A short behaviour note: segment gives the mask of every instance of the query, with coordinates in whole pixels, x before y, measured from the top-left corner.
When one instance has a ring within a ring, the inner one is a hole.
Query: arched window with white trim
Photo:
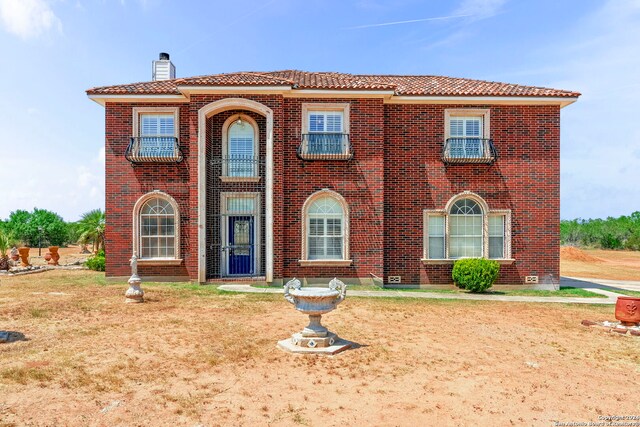
[[[311,263],[332,262],[336,261],[349,266],[348,253],[349,249],[348,240],[349,227],[348,218],[348,207],[343,197],[330,190],[321,190],[308,198],[303,208],[303,250],[302,259]]]
[[[459,258],[486,258],[499,260],[505,263],[512,262],[511,255],[511,211],[491,209],[481,197],[468,191],[453,197],[442,210],[424,210],[424,216],[425,240],[423,262],[428,263],[446,263]]]
[[[172,197],[157,190],[140,198],[134,208],[134,249],[141,261],[148,260],[175,260],[179,258],[179,215],[177,203]]]
[[[344,232],[343,221],[344,223],[344,213],[340,204],[333,197],[323,197],[313,202],[309,208],[308,213],[308,260],[321,259],[342,259],[343,252]]]
[[[455,202],[452,206],[449,212],[449,258],[476,257],[482,257],[483,241],[483,213],[482,209],[478,203],[471,199],[462,199]]]
[[[258,138],[259,132],[257,122],[249,116],[244,114],[235,114],[225,121],[223,128],[223,156],[225,159],[223,166],[223,176],[233,178],[243,179],[257,177],[258,175],[257,165],[258,155]]]

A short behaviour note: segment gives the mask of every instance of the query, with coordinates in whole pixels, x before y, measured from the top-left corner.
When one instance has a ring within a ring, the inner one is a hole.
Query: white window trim
[[[302,134],[309,133],[309,121],[308,117],[310,112],[320,112],[341,111],[343,114],[343,133],[348,134],[350,133],[350,103],[302,103]]]
[[[512,257],[511,228],[511,210],[497,209],[493,210],[489,209],[487,203],[478,195],[469,191],[466,191],[451,198],[447,203],[444,209],[423,211],[423,256],[421,261],[425,264],[452,264],[459,258],[453,259],[449,257],[450,222],[449,218],[452,205],[457,201],[461,199],[471,199],[479,204],[483,212],[483,228],[482,257],[487,258],[489,253],[489,216],[504,216],[504,225],[505,229],[504,240],[504,249],[503,258],[491,258],[501,264],[511,264],[515,261]],[[429,259],[429,236],[428,225],[430,216],[440,216],[444,217],[445,225],[445,259]]]
[[[261,236],[260,220],[261,204],[261,193],[257,192],[220,192],[220,212],[223,218],[228,218],[227,215],[233,215],[234,211],[227,210],[227,198],[249,198],[254,200],[254,210],[250,213],[245,213],[237,212],[238,216],[254,216],[254,232],[255,260],[254,271],[260,271],[261,254],[260,250],[261,246],[260,242]],[[228,237],[228,221],[225,220],[220,223],[221,243],[226,244]],[[228,270],[227,255],[221,253],[220,264],[223,275],[226,275]]]
[[[324,189],[314,193],[307,198],[302,208],[302,228],[301,251],[301,258],[299,261],[300,266],[349,266],[353,263],[349,256],[349,238],[350,234],[349,219],[349,207],[344,197],[338,193],[328,189]],[[324,197],[330,197],[337,201],[341,206],[343,211],[343,247],[341,259],[328,259],[312,260],[308,259],[308,252],[307,248],[308,240],[308,218],[309,220],[308,210],[313,202],[318,199]]]
[[[302,115],[302,119],[300,136],[301,144],[304,144],[301,148],[303,153],[308,153],[308,139],[303,139],[301,135],[310,133],[309,128],[309,114],[313,112],[342,112],[342,133],[348,135],[350,134],[350,103],[303,103],[301,107]],[[336,157],[336,153],[329,153],[325,154],[315,154],[312,159],[321,159],[325,158],[330,159],[350,158],[350,153],[340,153],[337,158]]]
[[[256,161],[254,173],[258,172],[259,148],[259,127],[256,121],[252,117],[247,114],[241,113],[231,115],[224,123],[222,129],[222,158],[228,160],[228,142],[229,144],[228,134],[230,126],[240,118],[253,127],[254,133],[254,157]],[[223,161],[222,166],[222,175],[219,177],[222,182],[260,182],[260,176],[256,175],[249,177],[240,177],[228,176],[228,165],[227,161]]]
[[[444,113],[445,115],[445,141],[450,138],[450,119],[453,117],[482,117],[482,138],[486,139],[490,138],[490,109],[445,109]]]
[[[157,190],[155,190],[140,197],[136,202],[133,209],[133,251],[138,257],[138,263],[142,265],[181,265],[183,260],[180,255],[180,214],[178,205],[174,198],[168,194]],[[144,258],[140,257],[141,236],[140,231],[140,211],[143,205],[151,198],[160,198],[168,201],[174,210],[174,257],[150,258]]]
[[[132,107],[133,119],[133,136],[136,137],[142,136],[140,134],[140,116],[146,114],[172,114],[174,117],[174,137],[179,138],[180,127],[179,122],[179,107]]]

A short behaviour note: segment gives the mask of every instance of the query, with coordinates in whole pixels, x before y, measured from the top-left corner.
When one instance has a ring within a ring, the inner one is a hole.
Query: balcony
[[[448,138],[445,142],[441,157],[443,162],[447,165],[452,164],[492,164],[497,159],[498,155],[491,139],[487,139],[471,137],[463,138]]]
[[[304,160],[349,160],[353,158],[353,152],[350,143],[348,134],[334,133],[311,133],[302,135],[301,143],[297,151],[298,157]]]
[[[180,149],[178,139],[174,137],[158,136],[145,136],[143,137],[132,137],[129,145],[125,153],[125,158],[132,163],[155,162],[173,162],[177,163],[183,160],[183,155]]]
[[[210,163],[213,168],[212,172],[213,176],[218,176],[222,182],[259,182],[264,171],[264,162],[258,158],[253,156],[245,156],[233,155],[229,157],[221,157],[213,158]]]

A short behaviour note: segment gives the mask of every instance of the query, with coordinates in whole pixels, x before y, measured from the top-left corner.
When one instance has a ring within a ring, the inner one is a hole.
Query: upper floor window
[[[442,156],[444,163],[492,163],[496,158],[497,154],[490,138],[489,125],[489,110],[459,109],[449,109],[445,111],[445,141]]]
[[[182,155],[178,140],[178,107],[149,107],[147,108],[133,108],[133,136],[125,154],[126,158],[132,162],[159,162],[182,161]]]
[[[237,114],[230,117],[223,126],[223,179],[228,180],[254,180],[258,178],[258,135],[259,135],[257,122],[248,115],[241,114]]]
[[[309,160],[321,159],[344,160],[351,158],[352,154],[349,139],[349,104],[303,104],[302,140],[298,152],[299,157]]]

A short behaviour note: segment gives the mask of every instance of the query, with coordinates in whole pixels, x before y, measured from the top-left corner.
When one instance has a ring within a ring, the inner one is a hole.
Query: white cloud
[[[0,0],[0,22],[5,30],[24,39],[36,38],[52,29],[62,30],[62,25],[60,19],[54,14],[49,5],[45,0]]]

